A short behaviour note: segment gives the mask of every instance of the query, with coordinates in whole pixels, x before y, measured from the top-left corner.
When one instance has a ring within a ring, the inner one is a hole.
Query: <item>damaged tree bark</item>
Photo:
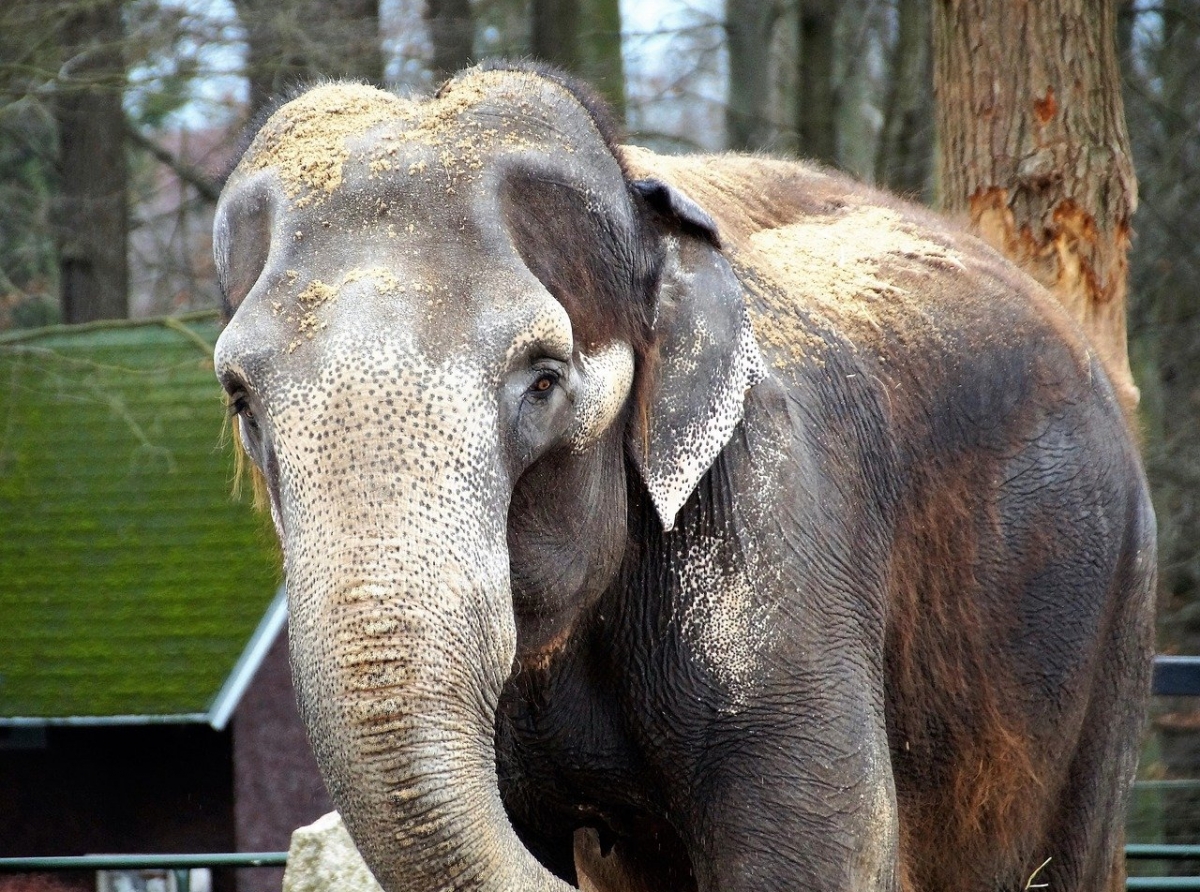
[[[1115,42],[1115,4],[1108,0],[1046,0],[1036,3],[983,0],[934,0],[934,77],[940,146],[939,169],[941,204],[946,211],[967,214],[974,231],[1048,287],[1083,327],[1107,369],[1124,408],[1130,413],[1139,399],[1129,368],[1126,340],[1127,255],[1136,200],[1136,185],[1124,115]]]

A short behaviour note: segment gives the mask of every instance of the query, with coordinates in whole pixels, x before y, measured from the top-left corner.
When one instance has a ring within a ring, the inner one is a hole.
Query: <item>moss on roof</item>
[[[281,577],[269,522],[232,497],[233,448],[222,440],[223,398],[213,375],[211,355],[218,329],[213,321],[185,325],[173,320],[158,324],[71,330],[61,328],[0,343],[0,717],[173,716],[206,712],[267,607]]]

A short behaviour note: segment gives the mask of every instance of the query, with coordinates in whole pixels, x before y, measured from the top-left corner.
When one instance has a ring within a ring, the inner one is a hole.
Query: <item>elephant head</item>
[[[283,106],[260,129],[224,189],[215,221],[215,250],[229,321],[216,348],[216,369],[238,418],[241,442],[265,481],[288,579],[293,670],[302,714],[330,793],[373,871],[386,889],[566,889],[521,846],[506,816],[498,790],[494,745],[496,705],[515,666],[552,659],[582,610],[616,580],[627,549],[628,511],[650,503],[666,529],[741,419],[743,394],[762,372],[736,277],[717,247],[715,226],[702,210],[661,183],[628,178],[601,109],[574,84],[518,66],[467,71],[426,101],[411,101],[358,85],[320,85]]]

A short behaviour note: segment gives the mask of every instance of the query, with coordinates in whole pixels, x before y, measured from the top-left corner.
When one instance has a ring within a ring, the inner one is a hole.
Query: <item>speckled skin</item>
[[[982,246],[920,210],[812,169],[752,158],[666,159],[616,148],[586,95],[556,76],[503,68],[465,73],[424,104],[342,84],[317,88],[282,108],[263,129],[225,188],[216,217],[216,252],[231,319],[216,349],[216,369],[238,412],[241,440],[266,482],[288,572],[293,668],[302,712],[331,795],[384,889],[564,890],[579,877],[599,890],[861,890],[1022,889],[1034,871],[1055,890],[1117,888],[1119,829],[1148,682],[1153,582],[1153,521],[1137,457],[1098,362],[1050,297]]]

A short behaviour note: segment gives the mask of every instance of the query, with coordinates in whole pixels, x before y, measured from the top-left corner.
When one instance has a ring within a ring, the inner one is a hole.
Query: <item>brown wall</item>
[[[113,853],[184,853],[287,850],[292,830],[332,810],[296,708],[288,663],[286,634],[280,634],[240,702],[230,731],[216,732],[204,725],[177,725],[45,729],[44,740],[14,748],[5,747],[9,736],[0,737],[0,857]],[[217,892],[231,889],[235,872],[238,892],[280,892],[283,869],[258,868],[213,872]],[[63,887],[94,889],[94,873],[15,877],[0,875],[0,892],[32,892]]]
[[[43,744],[26,748],[0,749],[0,857],[132,853],[224,852],[234,846],[231,734],[193,725],[80,728],[47,728]],[[0,876],[0,889],[37,888],[37,880]],[[60,879],[94,888],[94,874],[60,876]],[[214,873],[216,886],[229,888],[230,878]]]
[[[233,722],[233,733],[236,833],[238,851],[279,851],[288,849],[291,832],[333,809],[321,780],[296,708],[288,661],[287,635],[279,635],[242,699]],[[280,892],[283,870],[258,869],[238,871],[238,892]]]

